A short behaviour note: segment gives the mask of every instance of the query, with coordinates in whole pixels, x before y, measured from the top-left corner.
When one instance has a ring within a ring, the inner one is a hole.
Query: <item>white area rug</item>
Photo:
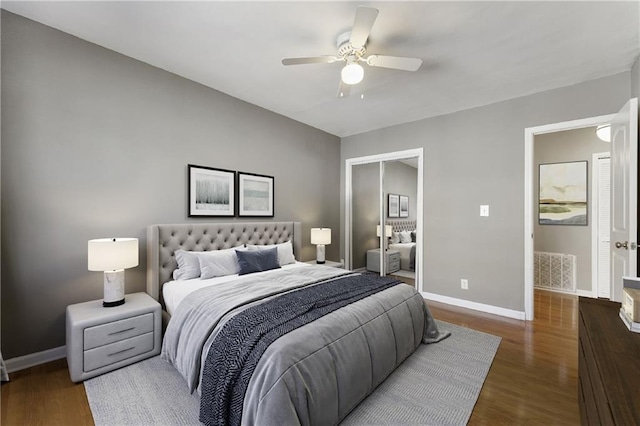
[[[441,330],[451,330],[452,336],[437,344],[423,345],[413,354],[343,421],[344,425],[406,425],[410,424],[433,425],[465,425],[469,419],[500,342],[500,337],[437,321]],[[86,381],[85,388],[96,425],[199,425],[199,395],[189,394],[186,383],[175,369],[157,356],[124,368]]]

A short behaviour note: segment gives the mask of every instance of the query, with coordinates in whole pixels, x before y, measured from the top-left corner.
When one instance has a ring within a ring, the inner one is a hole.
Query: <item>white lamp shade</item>
[[[110,271],[130,268],[137,266],[139,262],[138,253],[138,238],[106,238],[104,239],[96,239],[88,241],[88,270],[93,271]]]
[[[362,66],[356,63],[349,63],[342,69],[341,74],[342,81],[346,84],[352,85],[355,84],[360,83],[363,79],[364,74],[364,70]]]
[[[331,228],[311,228],[311,244],[318,245],[327,245],[331,244]]]
[[[391,238],[392,234],[392,226],[390,225],[385,225],[385,234],[386,238]],[[381,235],[380,230],[381,232],[380,225],[377,225],[376,230],[376,236],[380,237],[379,236]]]
[[[598,138],[605,142],[611,142],[611,128],[610,124],[605,124],[607,125],[603,125],[597,126],[596,130],[596,134]]]

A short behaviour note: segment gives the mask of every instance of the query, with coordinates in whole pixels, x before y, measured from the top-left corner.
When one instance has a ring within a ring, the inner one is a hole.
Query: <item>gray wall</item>
[[[399,161],[385,161],[384,184],[385,194],[395,194],[404,195],[409,197],[409,217],[405,218],[397,218],[404,220],[416,220],[417,192],[417,169]],[[384,196],[386,201],[387,195]]]
[[[352,254],[353,256],[351,268],[354,270],[361,268],[366,267],[366,250],[380,248],[379,239],[376,235],[376,227],[380,222],[379,213],[380,191],[379,187],[380,175],[380,167],[379,163],[356,165],[352,167],[352,222],[351,226],[352,232]]]
[[[349,158],[424,147],[424,265],[424,291],[520,311],[524,311],[524,203],[523,198],[524,176],[524,128],[613,113],[623,106],[630,96],[630,72],[616,75],[455,113],[343,138],[341,146],[342,163]],[[490,217],[479,217],[480,204],[490,204]],[[460,278],[469,279],[469,290],[460,289]]]
[[[140,238],[140,266],[126,271],[126,292],[145,290],[145,229],[148,224],[214,221],[187,218],[186,165],[190,163],[275,176],[275,220],[302,221],[304,227],[302,261],[315,258],[315,248],[310,243],[309,229],[315,226],[332,227],[336,243],[327,247],[327,259],[339,259],[339,192],[340,142],[338,138],[169,73],[2,10],[2,140],[1,189],[3,198],[1,215],[2,275],[2,352],[6,359],[64,345],[65,308],[68,304],[102,298],[102,273],[87,271],[87,240],[100,237],[125,236]]]
[[[588,164],[587,168],[589,205],[587,226],[539,225],[536,218],[534,226],[534,251],[571,254],[576,255],[576,272],[577,289],[591,291],[592,287],[592,251],[592,230],[594,219],[591,215],[591,188],[593,188],[592,157],[594,153],[610,152],[611,144],[601,141],[595,134],[595,128],[585,128],[535,136],[534,147],[534,174],[535,194],[539,194],[539,164],[587,160]]]

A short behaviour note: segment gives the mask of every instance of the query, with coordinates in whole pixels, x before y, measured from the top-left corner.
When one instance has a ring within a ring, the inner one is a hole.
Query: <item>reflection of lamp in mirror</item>
[[[88,269],[91,271],[104,271],[104,294],[103,307],[114,307],[125,303],[125,290],[124,269],[131,268],[138,265],[138,238],[107,238],[103,239],[88,240]]]
[[[392,226],[390,225],[385,225],[385,236],[384,249],[387,250],[387,243],[389,238],[391,238],[392,234]],[[381,236],[381,229],[380,225],[377,225],[376,230],[376,236],[379,237]]]
[[[317,257],[316,262],[319,264],[325,264],[325,245],[331,244],[331,228],[311,228],[311,244],[317,245]]]

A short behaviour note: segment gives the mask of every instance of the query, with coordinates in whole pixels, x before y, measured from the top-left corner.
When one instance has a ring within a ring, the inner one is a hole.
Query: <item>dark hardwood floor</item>
[[[535,290],[535,320],[531,322],[513,320],[434,302],[427,302],[433,314],[438,319],[503,337],[501,343],[470,420],[469,425],[579,425],[577,397],[577,343],[578,297]],[[93,421],[83,384],[71,383],[65,359],[10,374],[10,382],[1,385],[1,425],[92,425]]]

